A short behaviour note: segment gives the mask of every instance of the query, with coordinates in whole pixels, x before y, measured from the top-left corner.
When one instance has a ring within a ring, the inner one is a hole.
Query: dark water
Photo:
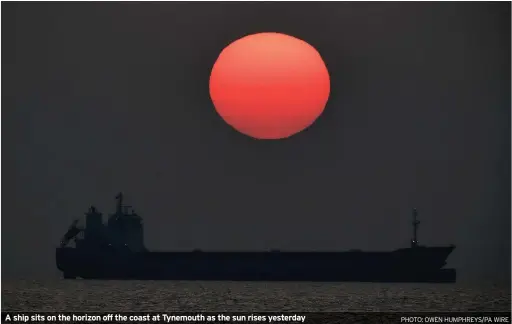
[[[269,283],[225,282],[121,281],[51,280],[47,281],[11,280],[2,280],[2,310],[37,311],[200,311],[440,311],[511,311],[510,286],[447,284],[320,283]]]

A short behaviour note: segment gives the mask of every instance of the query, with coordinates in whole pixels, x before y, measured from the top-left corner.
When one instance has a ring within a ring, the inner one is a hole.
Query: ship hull
[[[444,269],[445,261],[454,246],[446,247],[418,247],[385,252],[363,252],[359,251],[337,252],[145,252],[135,253],[127,251],[107,250],[102,251],[70,248],[57,248],[56,253],[57,266],[66,278],[98,279],[107,280],[175,280],[228,281],[295,281],[328,282],[427,282],[452,283],[456,281],[456,271],[452,269]]]

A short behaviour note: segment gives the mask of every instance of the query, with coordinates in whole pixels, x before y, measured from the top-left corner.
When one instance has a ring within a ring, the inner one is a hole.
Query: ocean
[[[326,312],[343,311],[511,311],[510,285],[434,284],[349,283],[215,282],[155,281],[107,281],[54,279],[52,280],[2,280],[2,294],[1,302],[3,311],[112,311],[116,312],[127,311],[215,311],[249,311],[253,312],[274,311],[322,311]]]

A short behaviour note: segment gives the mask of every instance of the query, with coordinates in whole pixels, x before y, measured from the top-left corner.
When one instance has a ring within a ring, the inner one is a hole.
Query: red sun
[[[212,69],[209,86],[211,98],[218,113],[225,122],[243,134],[259,139],[279,139],[289,137],[309,127],[323,112],[330,93],[330,78],[325,64],[317,50],[306,42],[291,36],[277,33],[258,33],[241,38],[227,46],[220,54]]]

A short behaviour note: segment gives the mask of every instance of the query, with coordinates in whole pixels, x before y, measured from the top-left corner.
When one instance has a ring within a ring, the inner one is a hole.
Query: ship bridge
[[[116,212],[110,216],[108,220],[107,229],[110,240],[110,245],[117,248],[121,248],[136,252],[145,250],[143,234],[143,222],[141,217],[135,212],[131,206],[123,205],[123,194],[119,193],[116,197],[117,201]]]
[[[116,197],[117,201],[116,209],[115,213],[110,215],[106,226],[103,222],[103,215],[93,206],[89,207],[89,212],[85,213],[86,219],[85,229],[77,226],[78,220],[74,220],[61,240],[60,245],[61,248],[66,247],[73,239],[77,249],[90,249],[113,248],[127,250],[134,252],[145,251],[143,232],[143,222],[141,217],[135,212],[131,206],[123,205],[123,194],[119,193]]]

